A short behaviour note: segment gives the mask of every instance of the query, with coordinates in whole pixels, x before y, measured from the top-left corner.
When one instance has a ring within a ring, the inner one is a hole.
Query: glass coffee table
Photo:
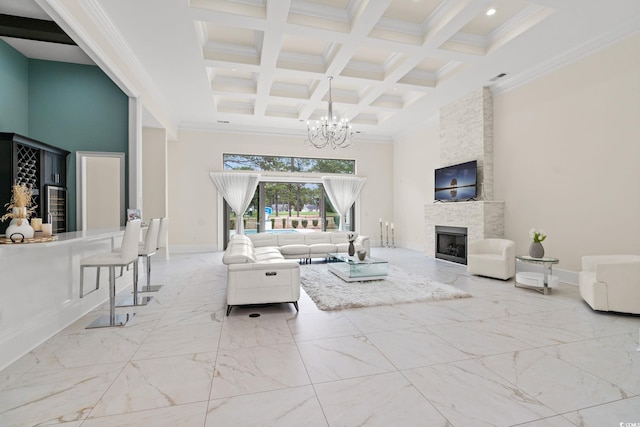
[[[388,261],[382,259],[371,257],[367,257],[361,262],[357,256],[352,256],[342,253],[329,253],[327,266],[328,270],[346,282],[362,281],[383,280],[388,276],[389,266]]]

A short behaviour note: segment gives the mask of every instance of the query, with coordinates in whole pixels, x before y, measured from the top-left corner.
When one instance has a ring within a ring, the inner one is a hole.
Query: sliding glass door
[[[260,182],[252,200],[244,216],[240,219],[231,211],[226,202],[224,204],[224,224],[225,248],[231,234],[235,233],[236,221],[240,220],[244,221],[245,234],[264,233],[305,233],[323,231],[338,231],[340,217],[333,207],[320,183],[302,182]],[[346,231],[355,229],[354,218],[354,207],[352,207],[346,223]]]

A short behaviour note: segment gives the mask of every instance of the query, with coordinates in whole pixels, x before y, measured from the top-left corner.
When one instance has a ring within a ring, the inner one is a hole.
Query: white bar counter
[[[91,255],[111,252],[114,247],[119,247],[124,233],[124,227],[118,228],[62,233],[57,235],[57,240],[40,243],[16,244],[0,244],[0,369],[4,368],[96,307],[108,300],[108,268],[101,268],[100,289],[79,299],[80,268],[79,264],[80,260]],[[85,268],[85,292],[94,287],[97,268]],[[133,284],[132,269],[116,280],[117,291]]]

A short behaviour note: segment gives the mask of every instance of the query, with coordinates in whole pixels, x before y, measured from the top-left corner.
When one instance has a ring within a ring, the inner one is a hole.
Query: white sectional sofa
[[[348,252],[349,243],[347,235],[351,232],[322,232],[300,233],[261,233],[250,235],[249,236],[256,249],[265,248],[278,248],[285,259],[296,259],[309,261],[313,258],[326,258],[329,253],[344,253]],[[363,249],[370,255],[370,240],[368,236],[360,236],[356,234],[354,245],[356,251]]]
[[[286,260],[277,247],[255,247],[250,239],[244,235],[233,235],[223,256],[223,263],[228,266],[227,277],[227,317],[234,306],[241,305],[275,303],[292,303],[298,312],[298,302],[300,295],[300,266],[298,262],[291,260]]]

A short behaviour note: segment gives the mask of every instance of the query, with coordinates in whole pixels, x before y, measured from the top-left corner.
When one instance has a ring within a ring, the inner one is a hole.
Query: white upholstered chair
[[[149,227],[145,236],[144,244],[138,247],[138,256],[145,259],[146,275],[146,286],[140,289],[141,292],[155,292],[159,290],[159,287],[151,287],[150,281],[151,265],[151,256],[155,255],[157,249],[160,224],[160,218],[150,219]]]
[[[467,271],[472,274],[507,280],[514,276],[515,272],[515,244],[512,240],[493,238],[483,239],[470,242],[467,248]]]
[[[80,260],[80,299],[99,288],[100,267],[109,267],[109,292],[110,310],[108,318],[104,315],[85,328],[93,328],[117,326],[124,326],[133,316],[133,314],[122,314],[116,315],[115,310],[115,296],[116,292],[115,279],[115,267],[125,267],[133,263],[134,265],[133,278],[133,284],[134,290],[137,289],[138,267],[137,269],[138,249],[138,240],[140,232],[140,220],[128,221],[126,225],[121,248],[110,253],[94,255]],[[87,267],[97,267],[96,288],[84,295],[84,269]]]
[[[600,311],[610,311],[636,314],[640,314],[640,255],[601,255],[597,256],[582,256],[582,269],[579,273],[579,287],[581,296],[592,309]]]

